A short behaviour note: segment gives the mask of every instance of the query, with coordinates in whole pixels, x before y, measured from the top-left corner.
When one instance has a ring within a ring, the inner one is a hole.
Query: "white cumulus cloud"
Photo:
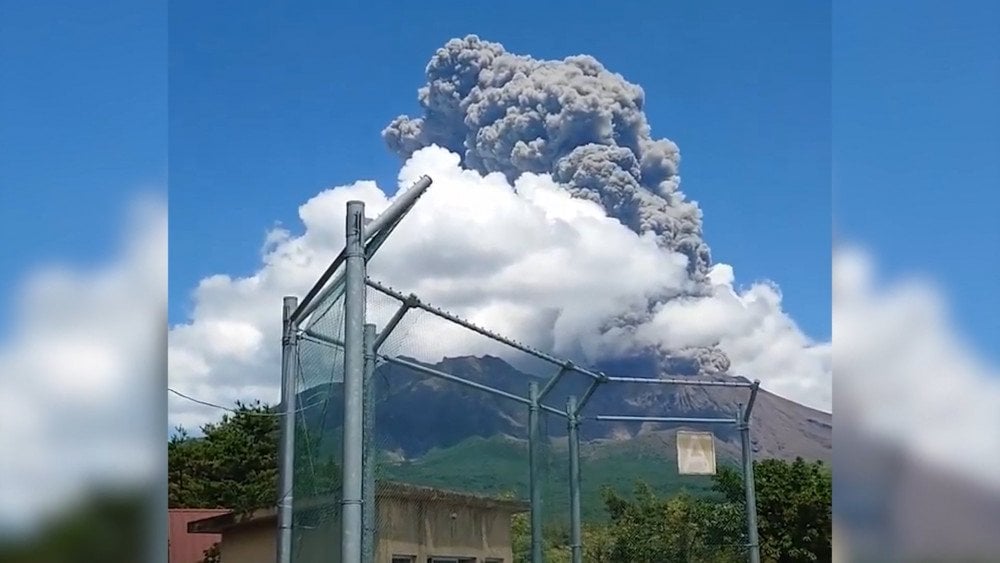
[[[943,292],[927,279],[905,279],[887,284],[880,281],[874,257],[857,247],[840,247],[834,254],[833,332],[835,345],[837,411],[847,414],[855,427],[883,441],[899,446],[929,464],[949,470],[1000,491],[1000,479],[996,472],[1000,459],[1000,371],[982,360],[964,341],[948,311]]]
[[[0,488],[0,528],[29,526],[47,513],[57,510],[95,485],[141,484],[157,473],[162,432],[162,350],[166,316],[167,223],[165,202],[155,199],[138,202],[122,235],[123,246],[109,261],[87,269],[55,265],[43,268],[21,282],[16,307],[11,313],[9,337],[0,344]]]
[[[654,234],[638,235],[591,201],[573,198],[547,175],[523,174],[513,185],[500,173],[485,175],[461,168],[458,155],[435,146],[417,151],[399,172],[399,184],[404,190],[426,173],[434,183],[371,262],[370,276],[501,333],[555,353],[591,361],[645,346],[674,347],[717,343],[732,359],[732,372],[761,379],[765,387],[794,400],[822,409],[830,409],[830,344],[811,341],[782,309],[780,292],[770,283],[735,288],[731,267],[720,263],[712,270],[713,292],[700,298],[670,298],[693,292],[684,256],[658,247]],[[281,297],[304,294],[343,245],[345,202],[362,199],[371,218],[385,209],[391,198],[373,182],[363,181],[321,192],[298,208],[304,229],[299,235],[278,227],[267,234],[260,267],[253,275],[236,279],[222,274],[205,278],[194,291],[191,319],[171,328],[169,340],[170,381],[173,388],[211,402],[230,405],[236,399],[278,400]],[[471,338],[426,331],[413,333],[403,353],[431,361],[446,355],[481,353],[485,350]],[[170,398],[170,423],[192,428],[218,415],[209,408],[174,397]],[[636,310],[634,330],[614,329],[610,319]],[[662,302],[646,313],[651,298]],[[390,310],[373,315],[378,323]]]

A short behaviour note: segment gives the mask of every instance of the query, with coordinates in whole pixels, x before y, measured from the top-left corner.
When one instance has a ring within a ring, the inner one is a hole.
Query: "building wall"
[[[276,552],[276,528],[274,519],[261,522],[237,527],[224,531],[220,547],[221,563],[274,563]]]
[[[293,554],[295,563],[327,563],[340,560],[341,544],[341,532],[339,514],[326,514],[319,518],[307,520],[303,523],[311,527],[305,530],[300,527],[293,535]],[[331,553],[335,554],[332,558]]]
[[[219,516],[229,511],[221,509],[170,509],[168,513],[169,522],[168,539],[168,563],[197,563],[203,559],[204,551],[222,539],[220,534],[189,533],[186,528],[190,522],[215,516]]]
[[[432,503],[389,498],[381,500],[379,514],[379,534],[375,561],[388,563],[393,555],[415,556],[418,562],[423,563],[430,557],[474,557],[481,563],[485,558],[500,559],[507,563],[512,561],[510,529],[512,515],[505,510],[482,508],[436,501]]]
[[[508,510],[466,506],[439,501],[425,502],[399,498],[386,498],[379,501],[378,532],[375,557],[375,563],[390,563],[392,555],[415,556],[418,563],[426,563],[429,557],[471,557],[482,563],[487,558],[501,560],[505,563],[511,563],[513,559],[510,534],[511,514]],[[245,524],[225,530],[220,547],[222,563],[273,563],[276,551],[276,521],[272,518],[257,523]],[[298,533],[294,550],[296,563],[328,563],[331,553],[339,560],[340,544],[339,519],[330,519],[311,523],[316,528]]]

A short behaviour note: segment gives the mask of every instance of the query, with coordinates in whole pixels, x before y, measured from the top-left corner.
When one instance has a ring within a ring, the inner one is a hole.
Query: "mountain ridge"
[[[416,459],[433,449],[452,447],[472,437],[490,438],[499,435],[525,440],[527,436],[528,406],[395,364],[384,363],[376,368],[375,386],[376,406],[376,446],[399,460]],[[747,388],[611,383],[600,386],[584,410],[580,431],[581,441],[593,448],[652,435],[671,434],[678,428],[711,430],[717,439],[720,456],[738,452],[738,434],[733,426],[594,421],[591,417],[597,414],[734,418],[739,402],[747,402]],[[795,403],[761,388],[751,418],[751,439],[756,458],[803,459],[830,462],[832,447],[832,414]],[[499,357],[486,355],[447,357],[436,363],[409,361],[523,397],[527,395],[529,382],[544,383],[545,379],[518,369]],[[340,384],[323,384],[299,393],[299,404],[308,404],[329,391],[331,401],[319,419],[314,409],[303,414],[309,427],[337,428],[340,422]],[[592,380],[584,377],[567,377],[554,387],[543,404],[564,411],[568,395],[582,396]],[[544,434],[555,440],[566,437],[565,419],[543,411]],[[735,376],[702,377],[698,379],[729,379]]]

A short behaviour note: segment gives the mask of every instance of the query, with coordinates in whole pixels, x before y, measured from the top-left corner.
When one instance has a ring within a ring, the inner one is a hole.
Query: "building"
[[[524,502],[386,482],[378,487],[375,563],[511,563],[513,559],[511,540],[512,515],[528,511],[528,504]],[[277,513],[274,507],[243,515],[228,513],[191,522],[187,529],[192,533],[221,534],[221,563],[273,563],[276,550]],[[329,551],[339,551],[339,521],[335,516],[338,503],[334,498],[310,502],[305,508],[301,503],[297,509],[306,519],[296,518],[307,531],[296,531],[296,561],[327,561]]]
[[[222,509],[170,509],[168,513],[168,563],[198,563],[203,559],[205,550],[222,539],[220,534],[214,534],[190,533],[188,526],[191,522],[228,514],[229,511]]]

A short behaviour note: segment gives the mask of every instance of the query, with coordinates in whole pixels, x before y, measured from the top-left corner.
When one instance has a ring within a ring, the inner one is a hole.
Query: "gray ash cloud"
[[[637,233],[654,232],[661,247],[688,256],[688,271],[695,287],[706,288],[706,276],[711,264],[710,250],[702,237],[702,211],[679,190],[679,148],[668,139],[654,139],[644,111],[644,91],[588,55],[573,56],[560,61],[540,60],[507,52],[501,44],[485,41],[473,35],[449,41],[435,53],[426,68],[426,84],[419,89],[420,117],[398,116],[383,130],[383,137],[390,149],[404,159],[420,149],[435,144],[461,155],[464,167],[484,173],[500,172],[512,181],[525,172],[549,174],[575,196],[597,202],[612,216]],[[714,348],[661,353],[663,364],[694,364],[691,371],[715,373],[728,369],[729,361],[720,350]]]
[[[418,92],[423,115],[419,117],[398,116],[382,133],[389,148],[405,159],[421,148],[435,144],[461,154],[464,166],[484,173],[501,172],[513,181],[523,172],[549,173],[575,196],[595,201],[635,232],[655,231],[664,247],[687,255],[692,278],[702,281],[711,262],[709,248],[702,238],[702,211],[679,191],[679,149],[668,139],[653,139],[644,111],[644,92],[640,87],[611,72],[591,56],[573,56],[560,61],[545,61],[506,52],[502,45],[471,36],[450,41],[434,55],[426,69],[427,82]]]

